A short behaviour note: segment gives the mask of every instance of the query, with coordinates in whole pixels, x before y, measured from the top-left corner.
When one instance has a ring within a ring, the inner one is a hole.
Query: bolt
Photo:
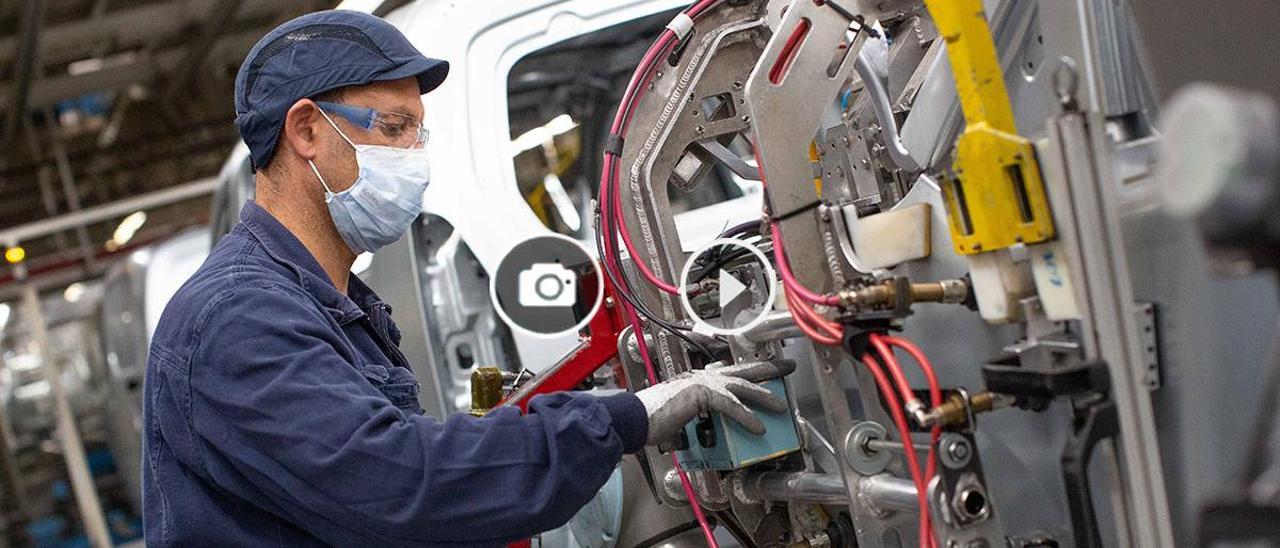
[[[733,82],[732,87],[735,90],[739,90],[743,88],[743,83],[740,81],[737,81]]]
[[[866,169],[870,169],[871,165],[869,159],[866,158],[862,158],[860,162],[863,168]]]
[[[743,115],[741,119],[744,123],[749,123],[751,119],[749,115]]]
[[[968,444],[959,439],[951,441],[946,448],[950,455],[958,461],[961,461],[969,457],[969,448]]]
[[[939,446],[941,450],[940,456],[940,460],[943,465],[949,469],[956,470],[962,469],[969,465],[974,452],[969,440],[956,434],[949,433],[944,435]]]
[[[704,134],[706,129],[702,126],[697,126],[695,129],[696,133],[700,134]]]

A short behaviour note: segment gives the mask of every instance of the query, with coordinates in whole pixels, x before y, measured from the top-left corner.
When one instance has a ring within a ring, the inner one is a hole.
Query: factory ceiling
[[[5,0],[0,3],[0,231],[214,176],[238,139],[234,124],[232,93],[235,70],[251,46],[271,28],[299,14],[335,6],[336,0]],[[100,274],[110,256],[128,250],[108,243],[122,219],[113,219],[22,242],[32,272],[59,272],[70,281]],[[209,199],[203,197],[148,212],[147,221],[129,245],[151,242],[208,218]],[[0,287],[13,275],[0,267]]]

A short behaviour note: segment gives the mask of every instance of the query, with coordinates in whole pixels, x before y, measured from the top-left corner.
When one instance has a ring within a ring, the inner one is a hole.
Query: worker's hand
[[[753,382],[761,382],[786,376],[795,371],[796,365],[795,361],[787,359],[739,363],[731,365],[720,365],[724,362],[719,362],[707,366],[708,369],[713,369],[720,374],[735,377]]]
[[[709,368],[683,373],[667,381],[640,391],[636,393],[646,409],[649,420],[648,444],[654,445],[674,439],[688,422],[700,415],[715,411],[733,420],[750,432],[759,435],[766,431],[763,424],[743,402],[774,413],[785,412],[786,403],[766,389],[731,374],[738,371],[721,372],[729,368],[719,369]]]

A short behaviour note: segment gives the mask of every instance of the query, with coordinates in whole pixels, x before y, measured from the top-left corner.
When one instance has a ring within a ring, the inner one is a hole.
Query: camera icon
[[[558,263],[534,263],[518,274],[518,298],[520,306],[531,307],[564,307],[576,305],[577,293],[575,286],[576,277],[574,273]]]

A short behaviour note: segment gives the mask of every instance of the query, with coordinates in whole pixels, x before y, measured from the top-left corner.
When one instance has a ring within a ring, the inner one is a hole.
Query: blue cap
[[[345,10],[329,10],[304,15],[284,23],[263,37],[250,51],[239,69],[235,83],[236,126],[250,151],[254,169],[265,165],[272,157],[288,110],[297,101],[340,88],[412,77],[417,77],[420,92],[424,94],[438,87],[445,79],[449,70],[449,62],[424,57],[400,31],[383,19],[361,12]]]

